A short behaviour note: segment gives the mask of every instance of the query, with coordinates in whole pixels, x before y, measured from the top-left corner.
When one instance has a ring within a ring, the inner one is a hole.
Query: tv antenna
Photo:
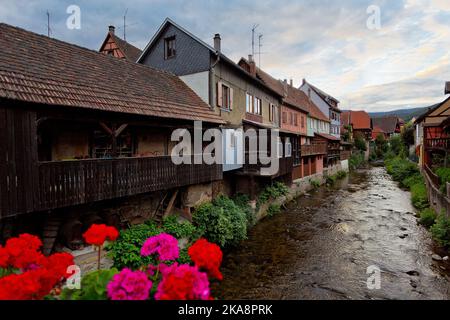
[[[46,11],[47,19],[47,35],[49,38],[51,33],[50,22],[50,14],[48,10]]]
[[[255,32],[259,25],[260,24],[255,24],[254,26],[253,24],[252,33],[252,56],[256,55],[255,54]]]
[[[126,17],[128,10],[128,8],[126,8],[123,18],[123,38],[125,42],[126,40]]]
[[[261,51],[262,45],[261,41],[263,37],[263,34],[259,34],[258,37],[258,48],[259,64],[259,68],[261,68],[261,56],[262,52]]]

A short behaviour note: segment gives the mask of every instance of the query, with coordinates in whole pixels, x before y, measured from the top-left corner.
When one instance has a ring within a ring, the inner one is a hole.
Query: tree
[[[403,144],[407,147],[414,145],[414,126],[410,123],[408,123],[404,128],[401,134],[401,138],[403,142]]]
[[[382,157],[382,156],[388,149],[388,144],[383,134],[379,133],[381,134],[378,134],[375,141],[376,147],[376,153],[377,157]]]
[[[356,135],[354,145],[358,150],[362,151],[366,151],[367,149],[366,142],[364,138],[360,135]]]

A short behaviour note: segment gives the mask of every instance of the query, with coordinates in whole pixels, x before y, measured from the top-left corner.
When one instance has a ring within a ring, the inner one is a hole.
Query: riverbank
[[[223,299],[449,299],[449,278],[431,257],[433,246],[430,236],[423,227],[417,225],[409,193],[400,189],[382,167],[356,171],[332,187],[318,189],[298,198],[286,205],[286,210],[274,217],[262,221],[249,232],[248,239],[225,255],[223,265],[224,282],[214,285],[215,295]],[[376,265],[381,269],[381,289],[369,290],[366,285],[367,277],[367,266]]]

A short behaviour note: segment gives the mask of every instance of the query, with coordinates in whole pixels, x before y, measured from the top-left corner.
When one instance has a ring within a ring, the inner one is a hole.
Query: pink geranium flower
[[[145,241],[141,250],[141,256],[148,256],[157,253],[161,261],[175,260],[179,257],[179,253],[178,240],[174,237],[170,235],[165,233],[160,234],[149,238]]]
[[[129,269],[125,268],[118,274],[114,275],[114,276],[107,286],[107,293],[108,297],[112,300],[147,300],[149,297],[151,289],[153,284],[148,278],[145,272],[139,271],[133,271]]]

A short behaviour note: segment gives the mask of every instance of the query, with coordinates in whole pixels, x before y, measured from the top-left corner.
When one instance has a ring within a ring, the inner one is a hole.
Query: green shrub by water
[[[427,194],[426,185],[423,183],[419,183],[412,185],[410,189],[411,193],[411,198],[413,206],[420,210],[427,208],[429,204]]]
[[[419,223],[423,225],[428,228],[435,224],[435,223],[437,216],[435,212],[432,208],[427,208],[423,210],[422,210],[419,215],[420,219],[419,218]]]
[[[244,211],[247,219],[247,228],[249,228],[253,227],[256,223],[256,217],[254,211],[249,204],[250,200],[249,196],[245,194],[237,194],[233,199],[234,203],[242,210]]]
[[[450,218],[449,218],[443,213],[442,213],[437,217],[436,222],[430,229],[433,237],[440,245],[446,247],[450,247]]]
[[[439,178],[440,186],[440,191],[445,194],[446,194],[446,183],[449,182],[450,182],[450,168],[440,167],[442,168],[438,168],[435,172],[436,174]]]
[[[247,220],[246,213],[230,199],[224,196],[220,196],[211,203],[206,203],[199,206],[193,215],[193,222],[199,229],[203,231],[204,235],[208,240],[217,244],[223,247],[237,245],[240,241],[245,239],[247,235]]]
[[[364,154],[361,152],[353,152],[350,158],[349,159],[349,166],[350,170],[354,170],[358,168],[364,164],[365,163]]]
[[[281,208],[279,204],[274,204],[276,203],[272,204],[271,204],[268,209],[267,214],[270,218],[271,217],[281,212]]]

